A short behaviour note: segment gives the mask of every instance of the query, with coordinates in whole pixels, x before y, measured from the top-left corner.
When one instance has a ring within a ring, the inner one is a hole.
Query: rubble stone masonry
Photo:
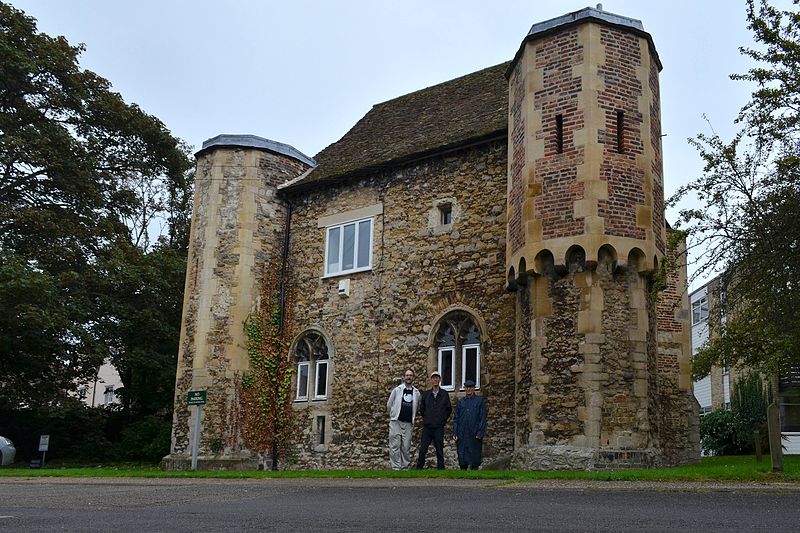
[[[437,157],[399,169],[304,193],[299,199],[289,198],[293,205],[290,258],[295,295],[295,335],[311,329],[324,333],[333,354],[329,378],[331,386],[326,400],[295,402],[296,414],[303,419],[305,441],[292,452],[298,467],[341,468],[388,468],[388,417],[385,405],[392,387],[397,386],[406,367],[417,373],[416,387],[427,389],[429,373],[437,368],[436,328],[449,311],[464,310],[474,317],[481,332],[481,385],[479,393],[489,402],[489,426],[483,452],[488,461],[513,451],[514,373],[514,295],[506,293],[503,260],[506,242],[505,194],[507,165],[505,140]],[[325,229],[318,221],[373,206],[381,206],[375,218],[371,271],[324,278]],[[438,207],[444,202],[452,206],[453,224],[440,225]],[[315,423],[322,415],[330,426],[325,443],[319,443]],[[341,279],[350,279],[350,297],[339,296],[337,289]],[[463,392],[450,393],[454,403]],[[456,466],[451,448],[449,467]]]

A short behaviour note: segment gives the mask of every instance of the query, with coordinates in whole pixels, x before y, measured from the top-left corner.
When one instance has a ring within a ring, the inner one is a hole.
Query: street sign
[[[201,391],[189,391],[187,397],[187,402],[189,406],[194,405],[198,407],[195,411],[195,418],[194,431],[192,437],[192,461],[191,470],[197,470],[197,460],[199,449],[201,426],[201,412],[207,400],[207,391],[203,390]]]
[[[206,404],[207,396],[207,391],[189,391],[187,397],[188,405],[202,405]]]
[[[41,435],[40,438],[38,451],[43,452],[44,452],[48,451],[49,443],[49,435]]]

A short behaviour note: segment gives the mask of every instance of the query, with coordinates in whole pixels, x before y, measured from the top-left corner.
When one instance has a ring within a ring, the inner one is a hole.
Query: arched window
[[[455,390],[456,384],[463,390],[466,380],[474,380],[476,388],[480,388],[481,340],[478,328],[471,316],[463,312],[454,312],[444,317],[439,326],[436,337],[437,355],[437,368],[442,377],[441,387],[450,391]]]
[[[295,358],[297,362],[297,372],[296,401],[319,400],[327,399],[328,391],[329,363],[328,346],[323,336],[318,331],[310,331],[303,334],[297,341],[295,345]]]

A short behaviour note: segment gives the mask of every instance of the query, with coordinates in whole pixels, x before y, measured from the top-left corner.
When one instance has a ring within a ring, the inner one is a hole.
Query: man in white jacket
[[[419,405],[420,391],[412,385],[415,375],[413,371],[409,369],[404,372],[404,381],[392,390],[387,405],[389,416],[389,452],[391,467],[395,470],[407,469],[410,465],[410,451],[412,431],[415,417]]]

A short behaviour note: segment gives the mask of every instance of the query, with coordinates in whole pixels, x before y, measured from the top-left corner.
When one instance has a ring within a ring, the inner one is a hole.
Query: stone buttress
[[[521,468],[596,468],[657,465],[665,462],[661,439],[664,424],[688,426],[691,416],[685,313],[681,307],[659,309],[654,280],[667,251],[663,191],[659,83],[660,63],[650,35],[644,32],[640,21],[588,8],[533,26],[509,68],[508,227],[506,262],[509,288],[517,290],[516,427],[514,465]],[[669,372],[679,411],[666,420],[660,411],[664,400],[659,369],[659,319],[662,312],[675,321],[676,334],[661,343],[671,351]]]
[[[256,457],[243,447],[236,422],[238,404],[236,381],[249,366],[243,327],[245,320],[257,304],[260,278],[265,264],[281,260],[286,211],[282,201],[276,197],[276,186],[299,175],[314,165],[314,161],[290,146],[251,135],[220,135],[207,141],[196,155],[197,167],[176,383],[171,452],[165,459],[166,468],[185,469],[190,463],[194,413],[196,408],[187,406],[187,393],[191,390],[207,390],[207,403],[203,408],[199,460],[204,468],[245,466],[254,468]]]

